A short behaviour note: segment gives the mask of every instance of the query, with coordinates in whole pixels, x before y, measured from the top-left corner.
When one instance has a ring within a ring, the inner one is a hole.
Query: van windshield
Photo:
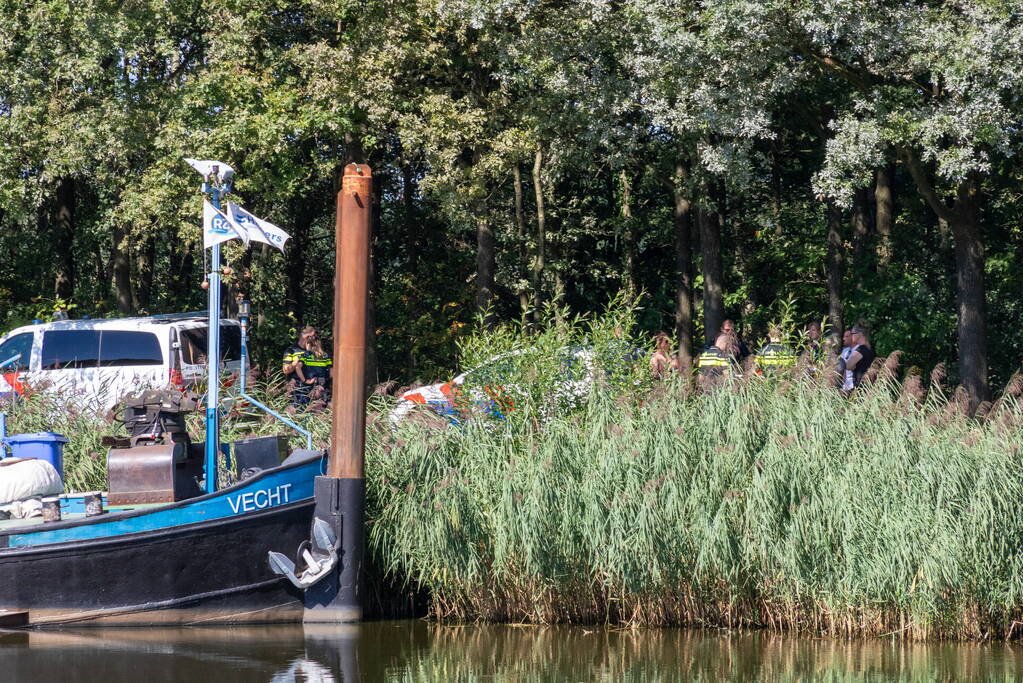
[[[18,371],[28,369],[33,340],[32,332],[15,335],[0,345],[0,369],[7,371]]]
[[[205,364],[208,347],[208,327],[201,327],[181,331],[179,337],[181,349],[182,364],[195,365]],[[221,325],[220,343],[221,361],[236,361],[240,359],[241,334],[238,325]]]
[[[145,365],[160,365],[164,364],[163,353],[156,335],[148,332],[116,330],[56,330],[43,332],[41,369],[87,368]]]

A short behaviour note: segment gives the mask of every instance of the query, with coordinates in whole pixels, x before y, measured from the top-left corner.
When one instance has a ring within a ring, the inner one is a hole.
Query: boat
[[[295,450],[282,461],[224,489],[217,486],[219,445],[219,363],[210,363],[206,411],[206,442],[193,451],[179,443],[132,445],[107,454],[112,491],[101,495],[83,494],[61,496],[59,522],[35,518],[0,521],[0,627],[43,627],[75,625],[198,625],[279,622],[338,623],[361,619],[362,512],[363,498],[365,307],[371,174],[367,166],[348,165],[338,197],[337,263],[362,263],[341,277],[335,309],[335,358],[342,361],[342,373],[333,390],[332,453],[307,447]],[[228,190],[233,171],[225,163],[188,160],[204,177],[203,192],[210,192],[219,208],[219,195]],[[219,246],[215,244],[210,275],[210,358],[219,359]],[[204,490],[178,491],[178,472],[183,465],[201,470]],[[136,485],[147,469],[169,469],[175,481],[160,488]],[[114,460],[128,465],[117,470],[129,484],[114,492]],[[242,385],[242,395],[291,426],[296,426],[246,394]],[[340,321],[342,310],[357,310]]]
[[[204,624],[302,621],[305,592],[272,571],[267,559],[270,552],[293,551],[309,537],[314,504],[313,483],[325,470],[327,460],[323,451],[297,451],[277,468],[267,469],[229,488],[170,504],[131,507],[87,517],[82,497],[65,497],[61,522],[46,523],[40,518],[0,522],[0,572],[5,578],[0,584],[0,608],[12,613],[27,611],[24,626],[84,624]]]

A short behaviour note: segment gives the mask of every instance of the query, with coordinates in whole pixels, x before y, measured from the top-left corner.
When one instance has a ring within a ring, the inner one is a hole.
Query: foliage
[[[952,198],[967,177],[982,197],[992,380],[1003,384],[1019,364],[1015,331],[1023,319],[1012,265],[1020,252],[1019,136],[1020,16],[1004,3],[777,1],[588,0],[569,4],[479,0],[340,3],[305,0],[234,2],[140,2],[126,6],[53,0],[32,5],[0,2],[0,324],[4,330],[35,317],[37,299],[65,299],[79,316],[196,310],[203,306],[197,181],[181,160],[183,156],[222,158],[237,168],[236,198],[294,235],[288,255],[229,248],[228,314],[238,293],[254,302],[253,351],[263,365],[275,360],[295,329],[305,324],[330,327],[334,201],[340,169],[350,161],[368,162],[376,178],[374,259],[376,380],[433,381],[457,363],[458,345],[476,314],[475,263],[487,262],[481,229],[494,233],[492,322],[533,319],[549,301],[576,314],[593,313],[620,291],[645,292],[637,334],[673,327],[676,283],[674,190],[691,200],[694,219],[701,211],[721,216],[726,312],[750,339],[763,338],[778,301],[793,300],[800,321],[825,317],[827,294],[825,197],[854,208],[844,213],[841,274],[847,318],[871,322],[879,352],[902,348],[913,365],[952,361],[956,352],[955,240],[905,162],[918,161],[940,200]],[[860,194],[870,215],[875,172],[894,163],[895,219],[891,236],[848,226]],[[540,201],[545,204],[545,236],[539,233]],[[702,331],[703,311],[697,304],[694,323]],[[696,234],[696,273],[703,257]]]

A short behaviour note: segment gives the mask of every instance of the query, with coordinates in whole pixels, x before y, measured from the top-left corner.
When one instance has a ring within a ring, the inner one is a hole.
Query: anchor
[[[296,564],[282,553],[272,551],[268,552],[268,562],[273,572],[286,578],[296,587],[304,590],[326,577],[338,563],[337,538],[330,525],[317,516],[313,521],[311,539],[302,542],[297,551],[298,558],[305,563],[305,568],[300,575],[296,575]]]

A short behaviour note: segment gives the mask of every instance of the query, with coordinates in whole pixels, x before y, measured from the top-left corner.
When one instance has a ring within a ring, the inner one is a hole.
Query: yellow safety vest
[[[756,356],[756,362],[759,368],[764,369],[771,369],[783,367],[791,367],[796,363],[797,357],[793,352],[782,344],[774,343],[769,343],[763,347]]]

